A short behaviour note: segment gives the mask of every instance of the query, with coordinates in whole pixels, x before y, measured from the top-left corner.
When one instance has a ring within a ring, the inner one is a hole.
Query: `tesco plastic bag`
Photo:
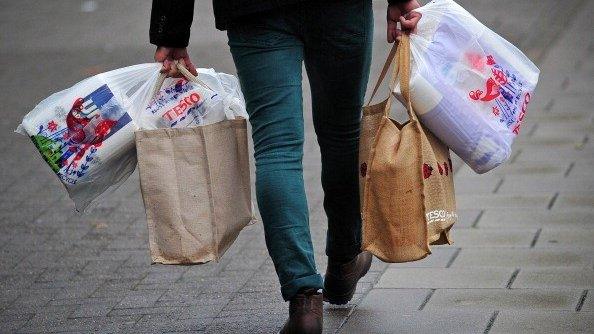
[[[410,35],[411,51],[411,78],[410,82],[411,102],[423,125],[445,143],[477,173],[484,173],[505,162],[511,156],[511,144],[519,131],[539,76],[539,69],[517,48],[481,23],[453,0],[435,0],[416,10],[422,14],[415,32]],[[401,101],[400,89],[397,85],[393,91]]]
[[[163,78],[157,80],[156,87],[161,87],[148,102],[144,111],[137,115],[137,122],[141,129],[176,128],[205,125],[215,123],[226,119],[233,119],[237,116],[248,118],[242,93],[240,89],[238,80],[232,75],[216,72],[212,69],[199,68],[197,78],[188,72],[184,72],[188,78]]]
[[[29,136],[44,159],[66,188],[78,211],[82,211],[97,197],[110,188],[114,189],[132,173],[136,165],[136,156],[134,142],[134,132],[137,128],[132,116],[141,108],[141,103],[150,91],[150,81],[158,75],[161,65],[157,63],[135,65],[99,74],[84,80],[69,88],[52,95],[42,101],[24,117],[16,132]]]

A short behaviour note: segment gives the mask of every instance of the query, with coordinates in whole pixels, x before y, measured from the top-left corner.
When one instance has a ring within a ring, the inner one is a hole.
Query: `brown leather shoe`
[[[323,300],[322,293],[318,293],[316,288],[310,288],[298,293],[289,302],[289,317],[282,328],[279,334],[318,334],[322,333],[323,325]]]
[[[332,304],[336,304],[340,305],[348,303],[352,298],[355,292],[358,280],[368,272],[372,262],[372,254],[366,251],[358,254],[355,258],[348,262],[342,263],[336,261],[329,258],[326,274],[324,280],[324,300]]]

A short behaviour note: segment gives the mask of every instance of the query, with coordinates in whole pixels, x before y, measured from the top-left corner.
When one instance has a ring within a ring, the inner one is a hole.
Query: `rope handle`
[[[174,59],[173,63],[177,68],[182,75],[189,81],[193,82],[200,85],[205,88],[212,91],[213,89],[211,88],[205,83],[196,76],[191,73],[185,66],[184,63]],[[160,74],[155,83],[151,96],[154,98],[163,85],[163,83],[167,77],[167,73],[160,73]]]

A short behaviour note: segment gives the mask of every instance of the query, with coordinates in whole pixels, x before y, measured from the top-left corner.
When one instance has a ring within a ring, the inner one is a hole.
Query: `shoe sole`
[[[357,284],[355,284],[353,288],[345,294],[339,295],[329,295],[327,290],[323,289],[323,300],[331,304],[336,305],[343,305],[348,303],[353,297],[356,290]],[[359,277],[359,279],[366,275],[370,268],[373,261],[369,261],[369,263],[362,272],[362,273]]]

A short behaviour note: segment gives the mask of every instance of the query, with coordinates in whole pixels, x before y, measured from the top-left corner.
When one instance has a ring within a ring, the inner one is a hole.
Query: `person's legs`
[[[361,222],[358,183],[358,151],[361,111],[367,84],[371,58],[371,50],[373,35],[373,16],[371,0],[349,0],[335,3],[331,2],[311,3],[301,9],[306,20],[304,37],[305,45],[304,58],[309,79],[311,83],[314,125],[321,151],[322,163],[322,186],[324,190],[324,206],[328,219],[326,254],[331,258],[341,262],[350,260],[360,253],[361,241]]]
[[[289,300],[302,288],[322,288],[322,278],[316,269],[310,233],[308,211],[304,186],[302,166],[303,147],[302,76],[303,44],[294,32],[289,17],[278,9],[250,22],[239,22],[228,30],[229,44],[246,101],[251,125],[255,152],[257,201],[264,225],[266,244],[278,275],[284,300]]]

